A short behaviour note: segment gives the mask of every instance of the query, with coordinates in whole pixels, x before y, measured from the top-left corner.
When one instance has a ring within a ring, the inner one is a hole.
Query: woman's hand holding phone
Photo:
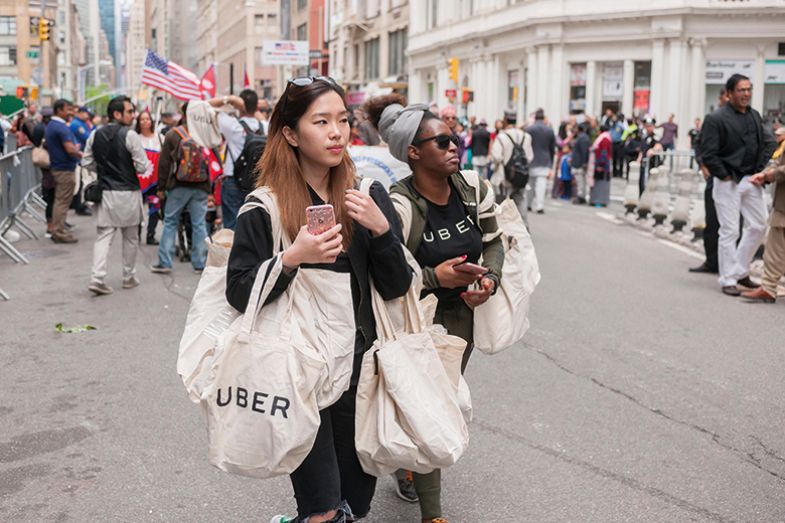
[[[386,217],[379,208],[373,199],[368,195],[356,190],[347,190],[345,203],[348,215],[359,224],[369,230],[374,237],[381,236],[389,230],[390,226]]]
[[[472,309],[486,302],[494,291],[495,283],[491,278],[482,278],[480,285],[480,289],[476,290],[468,290],[462,293],[461,297],[468,306]]]
[[[339,224],[316,236],[310,233],[307,226],[302,226],[292,245],[283,252],[282,259],[285,268],[294,269],[304,263],[312,264],[323,263],[334,263],[342,249],[342,236],[340,232],[343,226]]]
[[[464,272],[456,270],[456,266],[464,264],[466,260],[466,255],[447,260],[436,266],[434,270],[438,281],[441,287],[450,289],[468,286],[480,279],[483,275]]]

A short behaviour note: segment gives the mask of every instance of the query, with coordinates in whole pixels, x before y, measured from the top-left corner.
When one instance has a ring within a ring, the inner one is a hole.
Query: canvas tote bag
[[[251,477],[264,478],[291,473],[300,465],[312,448],[320,423],[319,409],[316,398],[316,389],[323,377],[326,365],[323,356],[306,343],[293,313],[293,302],[298,293],[289,291],[271,303],[264,305],[283,269],[279,255],[262,264],[252,290],[246,312],[231,325],[224,336],[224,348],[211,364],[207,384],[202,393],[201,401],[207,416],[210,463],[224,471]],[[296,278],[289,287],[299,285]]]
[[[531,296],[540,279],[538,263],[534,246],[530,235],[513,201],[508,198],[497,206],[493,200],[492,191],[488,191],[483,202],[478,203],[479,219],[495,214],[504,246],[505,255],[501,280],[498,291],[484,303],[474,309],[474,343],[476,348],[487,354],[495,354],[513,345],[522,339],[530,327],[529,314]],[[475,171],[462,171],[463,176],[474,188],[479,202],[481,180]],[[489,241],[492,237],[484,234],[483,241]]]

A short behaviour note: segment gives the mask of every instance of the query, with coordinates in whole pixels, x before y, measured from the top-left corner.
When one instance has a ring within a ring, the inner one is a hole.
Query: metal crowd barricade
[[[46,206],[39,194],[41,175],[40,170],[32,164],[32,147],[25,147],[0,157],[0,252],[4,253],[18,263],[29,263],[28,259],[4,237],[10,229],[15,228],[32,239],[38,239],[37,235],[23,218],[30,217],[46,224],[46,220],[42,213]],[[0,297],[7,300],[8,296],[0,289]]]

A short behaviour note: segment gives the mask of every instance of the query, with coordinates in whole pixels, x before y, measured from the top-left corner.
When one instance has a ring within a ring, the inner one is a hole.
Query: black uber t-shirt
[[[414,257],[421,266],[434,268],[446,260],[464,255],[468,255],[466,262],[477,263],[482,253],[482,233],[467,212],[458,192],[450,181],[451,191],[447,205],[438,205],[426,199],[428,208],[427,213],[427,219],[422,240]],[[424,293],[432,292],[441,301],[457,301],[467,287],[453,289],[439,288]]]

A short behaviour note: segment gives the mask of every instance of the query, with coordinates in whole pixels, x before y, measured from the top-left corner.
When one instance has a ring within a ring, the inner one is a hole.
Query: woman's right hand
[[[315,236],[308,232],[307,226],[303,226],[291,246],[285,250],[282,256],[282,260],[285,267],[293,269],[304,263],[312,264],[325,263],[334,263],[342,249],[342,236],[340,232],[343,225],[339,224],[321,234]]]
[[[482,278],[482,275],[471,274],[455,270],[454,266],[464,263],[467,257],[466,255],[447,260],[436,266],[434,270],[438,281],[442,288],[452,289],[469,286],[476,281]]]

